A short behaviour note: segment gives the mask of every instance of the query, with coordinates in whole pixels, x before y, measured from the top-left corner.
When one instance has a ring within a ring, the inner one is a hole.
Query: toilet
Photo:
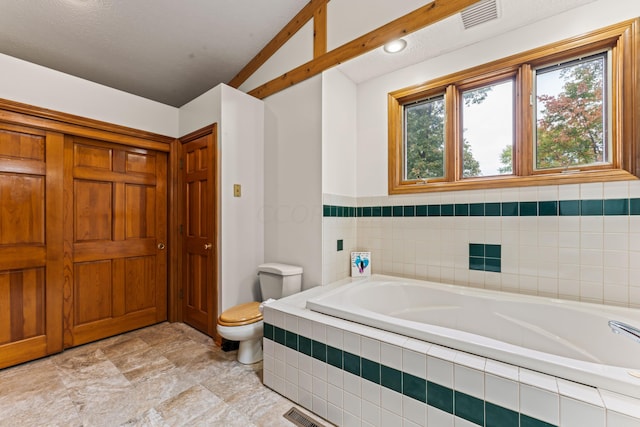
[[[228,340],[239,342],[237,360],[244,364],[252,364],[262,360],[263,317],[259,302],[249,302],[232,307],[222,313],[219,317],[217,323],[217,331],[220,336]],[[262,300],[279,299],[301,291],[301,285],[302,267],[278,263],[266,263],[258,266],[258,273]]]

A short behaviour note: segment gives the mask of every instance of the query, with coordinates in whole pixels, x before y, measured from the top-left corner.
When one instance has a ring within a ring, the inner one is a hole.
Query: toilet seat
[[[260,303],[258,302],[251,302],[232,307],[222,313],[218,319],[218,325],[225,326],[234,327],[252,324],[263,320],[263,316],[259,309]]]

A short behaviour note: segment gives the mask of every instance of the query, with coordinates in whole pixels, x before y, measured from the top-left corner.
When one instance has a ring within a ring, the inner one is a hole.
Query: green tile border
[[[558,427],[537,419],[447,387],[353,354],[281,328],[264,322],[264,338],[286,346],[301,353],[376,384],[478,425],[489,427]]]
[[[469,243],[469,269],[473,270],[495,272],[501,272],[501,245],[497,244],[487,244]]]
[[[640,198],[621,198],[615,199],[558,200],[544,201],[468,203],[451,204],[374,206],[354,207],[327,205],[323,205],[323,217],[342,217],[347,218],[370,217],[396,217],[467,216],[478,217],[501,216],[617,216],[640,215]]]

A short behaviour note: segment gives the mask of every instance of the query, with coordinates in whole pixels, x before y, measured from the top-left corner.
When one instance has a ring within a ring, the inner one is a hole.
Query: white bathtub
[[[343,285],[332,291],[307,301],[307,307],[311,310],[470,353],[600,388],[640,398],[640,344],[622,335],[613,333],[608,325],[608,320],[619,320],[640,329],[640,310],[513,294],[414,280],[379,276],[375,278]]]

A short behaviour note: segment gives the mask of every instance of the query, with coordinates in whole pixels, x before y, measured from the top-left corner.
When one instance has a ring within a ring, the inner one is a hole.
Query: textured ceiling
[[[170,105],[180,106],[220,83],[230,81],[306,4],[309,0],[0,0],[0,52],[8,55]]]
[[[173,106],[180,106],[220,83],[229,81],[307,4],[308,0],[0,0],[0,52],[18,58]],[[476,42],[595,0],[497,0],[498,18],[465,31],[459,14],[408,36],[409,48],[399,55],[386,55],[379,49],[339,66],[354,82],[361,82],[385,73]]]
[[[404,37],[408,43],[406,49],[400,53],[391,55],[386,53],[380,48],[340,65],[339,69],[355,82],[360,83],[395,70],[400,69],[481,41],[507,32],[531,23],[592,2],[597,0],[496,0],[498,13],[498,18],[465,30],[460,13]]]

